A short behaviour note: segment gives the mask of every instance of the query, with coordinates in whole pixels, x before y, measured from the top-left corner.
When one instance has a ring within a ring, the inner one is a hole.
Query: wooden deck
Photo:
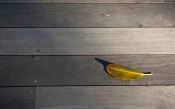
[[[0,109],[174,109],[175,105],[175,0],[85,0],[0,0]],[[145,77],[132,81],[124,81],[118,80],[105,73],[104,66],[109,63],[115,63],[129,67],[144,72],[153,72],[154,76]]]

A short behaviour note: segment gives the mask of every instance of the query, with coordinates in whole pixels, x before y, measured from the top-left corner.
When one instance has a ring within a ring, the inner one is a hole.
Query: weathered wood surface
[[[35,88],[33,87],[0,87],[0,101],[5,101],[12,100],[16,101],[14,100],[34,100],[35,98]]]
[[[1,0],[0,3],[168,3],[166,2],[171,3],[169,2],[173,3],[175,1],[173,0]]]
[[[175,77],[174,73],[175,69],[175,55],[115,55],[113,56],[0,56],[0,70],[1,74],[0,79],[0,86],[40,86],[71,85],[75,86],[76,85],[175,85]],[[139,71],[146,72],[152,72],[155,74],[151,76],[146,76],[142,78],[132,81],[122,81],[110,76],[105,72],[104,67],[100,62],[94,59],[97,58],[129,67]]]
[[[0,87],[0,109],[35,109],[35,88],[33,87]]]
[[[173,86],[154,86],[148,87],[144,86],[140,87],[141,86],[134,87],[116,86],[118,87],[104,86],[103,87],[97,86],[87,86],[85,87],[38,87],[36,91],[36,109],[117,109],[169,109],[174,109],[175,105],[175,87]]]
[[[164,0],[107,0],[109,1],[101,0],[96,1],[90,0],[29,0],[0,0],[0,9],[0,86],[0,109],[71,109],[114,109],[118,108],[123,109],[174,109],[175,105],[175,93],[174,86],[148,86],[151,85],[175,85],[175,77],[174,73],[175,69],[175,28],[175,6],[173,2],[164,2]],[[99,58],[113,63],[117,63],[144,72],[153,72],[154,76],[145,77],[132,81],[121,81],[114,78],[106,73],[102,64],[94,58]],[[49,56],[5,56],[7,55],[51,55]],[[34,87],[25,87],[28,86],[50,86],[48,87],[37,87],[36,92]],[[2,87],[4,86],[26,86],[24,87]],[[139,86],[129,87],[135,85],[149,85],[147,86]],[[68,55],[66,56],[50,56],[52,55]],[[69,55],[83,55],[81,56],[67,56]],[[62,86],[60,87],[49,87],[51,86]],[[35,27],[33,28],[25,28],[27,27]],[[135,4],[137,3],[144,3],[142,4]],[[19,28],[12,28],[14,27],[21,27]],[[88,55],[95,55],[93,56],[86,56]],[[95,85],[93,86],[86,86],[88,85]]]
[[[145,28],[152,27],[162,28],[165,27],[175,27],[175,4],[0,4],[0,27],[62,27],[117,27],[147,27]]]
[[[175,28],[16,28],[0,28],[0,55],[97,55],[118,54],[175,54]]]

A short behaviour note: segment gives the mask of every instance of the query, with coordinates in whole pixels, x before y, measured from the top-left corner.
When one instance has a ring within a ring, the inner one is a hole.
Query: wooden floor
[[[174,109],[175,105],[175,0],[85,0],[0,0],[0,109]],[[154,72],[153,76],[144,77],[133,81],[122,81],[114,78],[107,74],[103,67],[110,63],[116,63],[122,65],[144,72]]]

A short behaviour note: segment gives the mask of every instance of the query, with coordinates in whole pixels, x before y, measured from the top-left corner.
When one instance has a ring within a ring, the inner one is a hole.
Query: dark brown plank
[[[113,56],[0,56],[0,70],[1,74],[0,79],[0,86],[35,86],[68,85],[175,85],[175,77],[174,73],[175,69],[175,55],[115,55]],[[139,71],[146,72],[152,72],[155,74],[152,76],[146,76],[142,78],[132,81],[122,81],[112,77],[105,72],[102,64],[95,60],[95,58],[99,58],[110,62],[115,63],[129,67]]]
[[[35,109],[35,88],[33,87],[0,87],[0,109]]]
[[[153,86],[149,87],[143,86],[139,87],[139,86],[134,87],[118,86],[117,87],[113,86],[88,86],[84,87],[41,87],[37,88],[36,101],[36,109],[117,109],[169,109],[174,109],[175,103],[175,87],[173,86]]]
[[[167,28],[171,27],[175,27],[175,4],[0,4],[0,27],[155,27],[159,28],[163,27]]]
[[[108,55],[119,54],[175,54],[175,50],[173,50],[175,47],[175,28],[0,28],[0,55],[105,55],[110,54]]]
[[[164,3],[169,2],[173,3],[175,1],[173,0],[1,0],[0,3]]]

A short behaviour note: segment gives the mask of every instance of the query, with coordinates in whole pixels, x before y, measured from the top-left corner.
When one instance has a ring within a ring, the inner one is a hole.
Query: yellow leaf
[[[120,65],[114,64],[108,64],[106,67],[106,71],[112,76],[122,80],[133,80],[141,77],[145,75],[151,75],[154,73],[148,72],[150,73],[145,73],[134,70]]]

